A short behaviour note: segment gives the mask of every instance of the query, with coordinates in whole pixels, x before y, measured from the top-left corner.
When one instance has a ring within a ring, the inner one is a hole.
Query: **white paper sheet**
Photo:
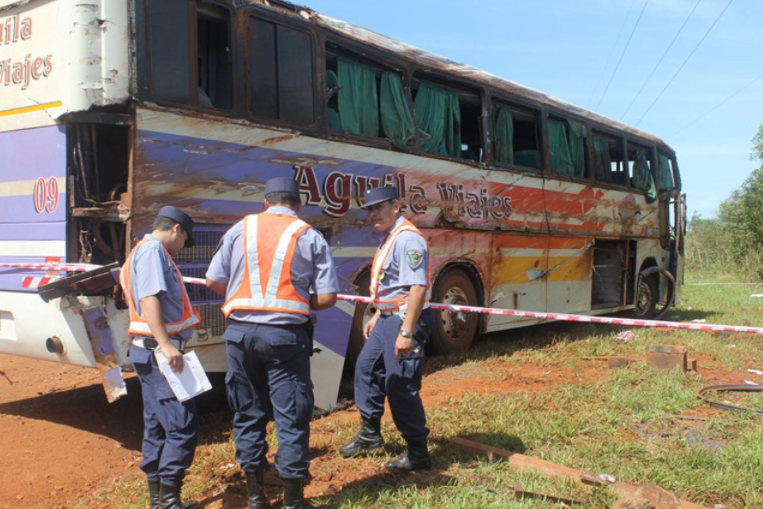
[[[192,351],[183,355],[184,365],[183,371],[179,373],[174,372],[169,366],[167,358],[162,354],[159,348],[156,348],[155,354],[160,370],[165,377],[176,396],[180,402],[184,402],[206,391],[211,390],[212,386],[195,352]]]

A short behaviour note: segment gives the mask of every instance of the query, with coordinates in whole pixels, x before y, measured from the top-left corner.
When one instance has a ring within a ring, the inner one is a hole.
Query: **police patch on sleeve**
[[[423,257],[424,253],[420,250],[408,250],[406,253],[409,265],[411,269],[415,269],[419,267],[423,261]]]

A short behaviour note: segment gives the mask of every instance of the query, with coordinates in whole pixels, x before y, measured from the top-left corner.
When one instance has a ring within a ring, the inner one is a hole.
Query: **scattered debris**
[[[628,342],[633,339],[635,339],[636,335],[633,331],[627,330],[629,331],[624,331],[619,333],[616,337],[617,340],[622,341],[627,343]]]
[[[753,412],[759,415],[763,415],[763,411],[729,404],[711,400],[704,396],[705,394],[711,392],[763,392],[763,386],[756,384],[750,385],[725,385],[707,386],[701,389],[698,393],[698,397],[714,407],[726,410],[737,410]]]
[[[596,474],[592,472],[585,471],[580,474],[580,477],[582,481],[589,484],[606,485],[610,485],[616,483],[616,478],[609,474]]]
[[[745,384],[755,386],[759,385],[758,383],[748,380],[745,379],[744,382]]]
[[[750,298],[763,298],[763,294],[752,294],[751,293]]]
[[[552,477],[568,479],[582,486],[592,486],[591,482],[584,479],[584,473],[572,468],[505,450],[466,439],[456,437],[449,440],[451,445],[465,452],[487,457],[490,461],[507,461],[510,469],[528,471],[534,471]],[[611,490],[623,497],[637,493],[639,489],[635,486],[615,480],[612,484],[607,484]],[[707,509],[706,507],[689,501],[679,500],[678,509]],[[653,506],[661,509],[673,507],[666,505]],[[622,509],[631,506],[621,506]],[[590,474],[597,478],[596,474]],[[600,485],[598,482],[593,485]]]
[[[622,357],[616,356],[609,358],[609,368],[612,369],[626,367],[631,361],[626,357]]]
[[[661,370],[671,370],[678,366],[683,372],[687,372],[687,350],[685,346],[667,345],[652,345],[648,347],[647,358],[647,364],[654,369]]]
[[[751,369],[747,369],[747,373],[748,372],[758,375],[763,375],[763,371],[762,371],[755,369],[749,368]]]
[[[736,348],[736,345],[734,344],[728,344],[724,346],[727,348]]]
[[[12,387],[13,383],[12,381],[7,375],[4,371],[0,370],[0,375],[4,377]]]
[[[680,500],[672,493],[658,486],[648,483],[643,483],[637,488],[635,492],[626,495],[614,503],[611,507],[613,509],[682,509],[684,506]]]
[[[514,498],[534,498],[543,499],[564,504],[585,504],[584,500],[575,499],[571,498],[534,492],[525,490],[522,485],[516,482],[511,482],[509,485],[509,489],[514,492]]]
[[[706,323],[706,319],[694,319],[690,321],[692,322],[695,323]]]

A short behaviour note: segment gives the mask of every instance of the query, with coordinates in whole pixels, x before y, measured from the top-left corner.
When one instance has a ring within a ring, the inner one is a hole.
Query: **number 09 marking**
[[[57,209],[59,198],[59,187],[56,177],[51,177],[47,179],[40,177],[35,183],[33,195],[34,207],[37,213],[41,213],[45,212],[52,213]]]

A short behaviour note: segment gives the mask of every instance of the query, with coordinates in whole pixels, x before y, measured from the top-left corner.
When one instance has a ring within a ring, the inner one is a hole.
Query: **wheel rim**
[[[457,311],[442,311],[441,315],[442,317],[443,332],[453,341],[457,341],[463,337],[468,327],[468,313]],[[469,304],[468,298],[464,290],[459,287],[450,287],[444,294],[442,300],[443,304],[468,306]]]
[[[644,315],[649,311],[653,297],[652,292],[650,287],[643,278],[639,284],[637,300],[635,309],[635,313],[639,315]]]

